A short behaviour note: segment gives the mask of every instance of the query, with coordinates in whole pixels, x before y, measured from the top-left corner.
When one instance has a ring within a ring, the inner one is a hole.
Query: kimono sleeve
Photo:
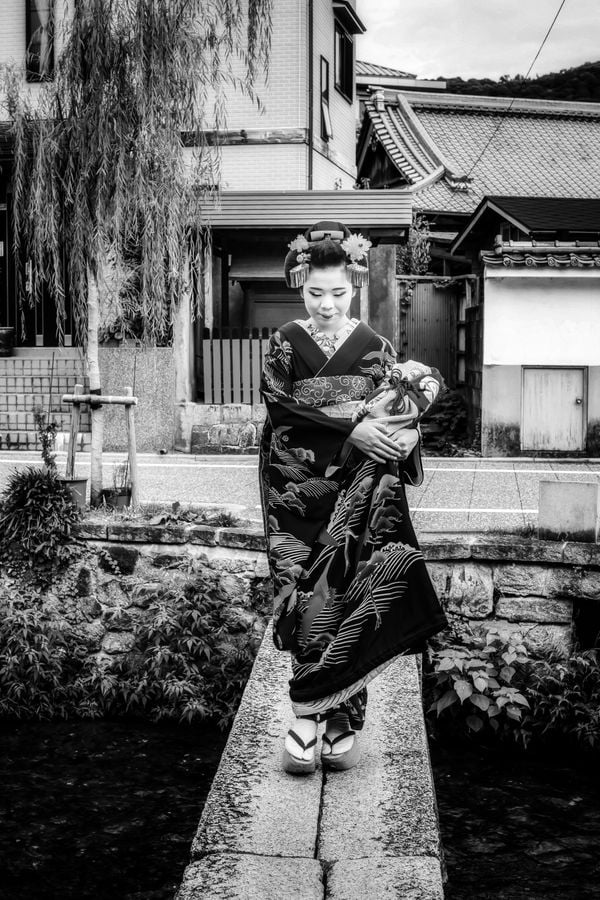
[[[419,439],[411,452],[406,459],[399,463],[399,469],[402,474],[404,481],[414,486],[418,486],[423,483],[424,477],[421,454],[422,446],[422,437],[420,425],[417,423],[414,427],[418,431]],[[382,367],[384,372],[384,376],[380,383],[391,374],[392,367],[397,361],[397,354],[390,342],[385,337],[384,339]]]
[[[278,433],[289,448],[302,448],[313,452],[318,468],[325,468],[333,456],[337,453],[347,437],[353,430],[356,424],[351,418],[330,417],[317,408],[296,400],[293,396],[292,360],[293,352],[292,344],[277,330],[271,336],[268,349],[263,361],[260,392],[265,401],[268,416],[272,429]]]

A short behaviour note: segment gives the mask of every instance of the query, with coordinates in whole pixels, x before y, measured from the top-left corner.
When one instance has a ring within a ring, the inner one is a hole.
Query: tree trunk
[[[98,351],[99,307],[99,293],[97,280],[88,267],[87,352],[87,370],[89,381],[90,393],[101,393],[101,388]],[[102,471],[103,428],[104,424],[103,405],[96,407],[90,406],[91,416],[90,478],[90,502],[91,508],[100,505],[103,478]]]

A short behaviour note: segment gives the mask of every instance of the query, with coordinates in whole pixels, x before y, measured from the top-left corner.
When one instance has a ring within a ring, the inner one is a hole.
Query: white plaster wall
[[[25,5],[23,0],[0,0],[0,65],[14,65],[23,69],[25,65],[26,37],[26,22]],[[59,54],[64,43],[65,30],[70,19],[74,0],[55,0],[55,58]],[[39,83],[27,83],[23,71],[22,84],[22,90],[24,95],[29,97],[32,103],[36,105],[41,87]],[[0,85],[0,120],[8,120],[8,114],[5,105],[5,95]]]
[[[485,270],[485,283],[483,365],[600,365],[600,269],[570,269],[548,274],[548,269],[514,270]]]

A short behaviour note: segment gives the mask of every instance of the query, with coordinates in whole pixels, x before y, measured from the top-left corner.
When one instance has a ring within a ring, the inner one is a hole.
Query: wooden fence
[[[201,345],[201,358],[198,362],[197,371],[200,378],[199,401],[207,404],[260,403],[259,387],[263,361],[269,342],[271,329],[235,330],[228,331],[221,329],[212,333],[205,328]]]

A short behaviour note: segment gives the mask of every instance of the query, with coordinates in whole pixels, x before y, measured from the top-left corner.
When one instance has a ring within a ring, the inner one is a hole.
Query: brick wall
[[[0,450],[40,450],[33,412],[34,406],[39,405],[49,414],[49,420],[58,422],[57,432],[69,432],[70,404],[63,403],[61,398],[64,393],[73,393],[76,382],[83,384],[85,393],[89,383],[83,374],[84,365],[80,358],[55,356],[53,365],[51,350],[45,355],[0,358]],[[80,433],[83,446],[88,444],[91,425],[89,409],[82,407]]]
[[[226,146],[222,148],[222,174],[221,183],[224,189],[229,191],[240,190],[302,190],[306,188],[307,180],[307,146],[303,144],[262,144],[256,145]]]
[[[355,160],[356,140],[356,110],[354,102],[348,102],[335,87],[334,50],[334,20],[331,0],[315,0],[314,7],[314,92],[313,120],[315,138],[320,139],[320,56],[325,57],[329,62],[330,83],[329,88],[329,105],[332,124],[333,137],[328,143],[331,150],[344,161],[339,168],[335,163],[320,159],[316,153],[314,160],[314,189],[332,189],[332,169],[336,170],[336,177],[342,177],[345,182],[349,179],[347,173],[351,173],[352,177],[350,185],[345,183],[343,187],[352,187],[356,172]]]
[[[263,112],[246,96],[236,91],[230,91],[227,99],[226,128],[235,129],[307,128],[307,0],[278,0],[273,5],[272,21],[273,29],[268,78],[258,78],[255,89],[264,107]],[[233,67],[238,76],[243,77],[244,70],[240,61]]]
[[[356,180],[355,171],[353,168],[349,171],[341,167],[335,162],[327,158],[317,151],[313,151],[313,181],[314,189],[332,190],[336,188],[336,182],[339,186],[339,179],[341,179],[342,189],[347,190],[351,190]]]

